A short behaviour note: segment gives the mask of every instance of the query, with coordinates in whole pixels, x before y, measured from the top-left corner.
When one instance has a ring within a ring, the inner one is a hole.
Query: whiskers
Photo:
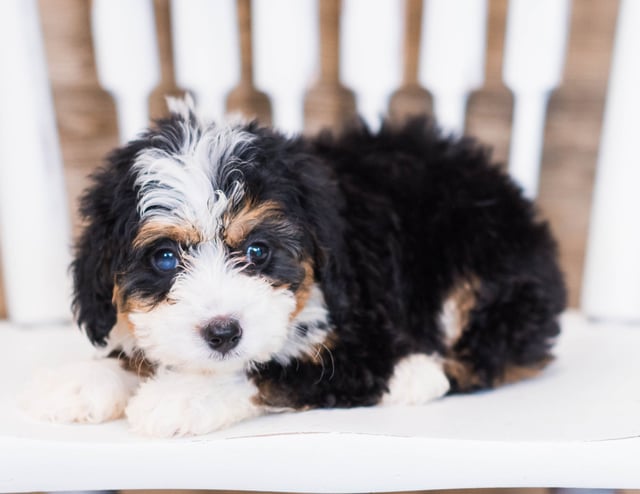
[[[219,362],[224,362],[236,360],[240,359],[241,355],[238,351],[232,350],[222,354],[220,352],[213,350],[209,351],[208,359],[213,360]]]
[[[321,373],[318,379],[314,382],[314,386],[318,384],[323,380],[326,373],[326,368],[327,368],[325,363],[324,354],[328,355],[330,362],[331,369],[331,373],[328,378],[329,381],[332,380],[335,374],[335,361],[331,350],[328,346],[323,343],[319,343],[316,347],[314,355],[310,355],[312,359],[320,364],[321,368]]]
[[[115,350],[109,354],[109,358],[114,358],[120,361],[122,366],[124,369],[133,373],[142,378],[150,377],[154,375],[158,366],[147,359],[145,353],[140,349],[136,348],[129,353],[128,353],[122,349]]]

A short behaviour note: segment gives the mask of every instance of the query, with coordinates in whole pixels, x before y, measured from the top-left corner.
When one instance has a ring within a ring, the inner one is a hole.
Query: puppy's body
[[[550,346],[558,331],[557,316],[565,304],[564,284],[556,263],[555,245],[546,224],[536,220],[534,208],[504,174],[488,164],[487,155],[470,141],[445,140],[422,121],[396,131],[386,127],[376,136],[360,130],[340,138],[288,139],[253,124],[227,127],[204,124],[185,108],[112,155],[82,202],[88,224],[79,242],[73,269],[76,289],[75,306],[78,321],[95,344],[107,346],[109,354],[121,357],[127,369],[144,369],[142,383],[126,412],[135,427],[150,434],[203,433],[269,410],[359,406],[383,403],[422,403],[446,393],[487,388],[534,373],[548,362]]]
[[[432,130],[417,123],[398,133],[385,128],[378,136],[355,133],[339,141],[315,142],[310,151],[320,159],[316,166],[328,168],[338,181],[335,196],[329,199],[339,214],[322,220],[335,236],[330,250],[327,269],[320,283],[337,333],[332,340],[333,377],[310,387],[307,383],[317,381],[316,363],[307,362],[295,372],[272,363],[259,375],[297,405],[348,406],[377,403],[397,362],[411,354],[440,355],[453,391],[466,391],[493,386],[527,369],[534,370],[549,359],[549,344],[558,332],[556,317],[564,305],[564,287],[555,262],[555,249],[546,224],[536,223],[534,207],[522,198],[520,192],[499,170],[487,166],[487,156],[471,142],[449,142],[438,139]],[[327,210],[311,207],[322,214]]]

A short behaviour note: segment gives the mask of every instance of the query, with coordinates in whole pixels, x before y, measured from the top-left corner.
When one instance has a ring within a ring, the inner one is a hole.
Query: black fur
[[[99,170],[91,177],[95,185],[86,191],[80,201],[80,214],[87,224],[76,246],[75,258],[71,266],[73,275],[74,287],[73,307],[77,322],[85,331],[92,343],[103,346],[108,335],[116,321],[116,309],[112,301],[115,280],[131,251],[131,242],[138,222],[136,210],[136,194],[133,188],[134,177],[130,173],[131,164],[135,156],[144,146],[144,142],[134,143],[125,148],[116,150],[108,157],[109,165]]]
[[[399,130],[386,125],[376,135],[360,128],[337,139],[325,134],[315,139],[290,139],[252,124],[245,129],[258,137],[243,157],[242,177],[249,194],[261,201],[272,200],[286,206],[288,231],[282,236],[265,225],[253,234],[277,244],[276,259],[264,274],[281,283],[300,284],[304,275],[296,261],[312,258],[315,279],[324,293],[333,332],[330,348],[318,361],[310,359],[283,364],[273,361],[257,364],[250,377],[259,385],[265,405],[301,408],[370,405],[377,403],[385,392],[395,364],[410,353],[437,353],[449,360],[464,364],[473,375],[472,384],[458,382],[455,375],[449,375],[453,392],[495,386],[511,367],[537,368],[549,359],[550,347],[559,330],[557,317],[565,305],[565,287],[556,260],[556,247],[547,224],[539,219],[534,207],[504,173],[490,163],[487,152],[470,139],[444,139],[427,120],[415,120]],[[79,242],[73,269],[76,290],[74,304],[78,320],[94,343],[103,343],[116,319],[116,310],[112,302],[114,284],[124,272],[131,272],[143,257],[130,246],[139,225],[131,164],[140,150],[182,141],[178,116],[163,122],[133,143],[111,155],[108,165],[94,176],[94,184],[82,201],[82,211],[89,223]],[[475,303],[464,331],[453,347],[447,347],[437,320],[446,296],[462,279],[477,279]],[[138,271],[136,277],[122,278],[123,298],[147,289],[152,293],[167,293]],[[310,327],[303,325],[296,330],[305,335]]]

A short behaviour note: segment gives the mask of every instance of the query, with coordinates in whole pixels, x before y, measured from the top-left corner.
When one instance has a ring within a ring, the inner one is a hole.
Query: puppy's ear
[[[320,281],[326,292],[330,292],[340,298],[341,291],[345,289],[341,281],[352,268],[345,255],[346,249],[344,242],[346,225],[341,213],[344,209],[335,179],[325,165],[319,162],[312,156],[300,160],[298,168],[300,172],[299,181],[297,188],[300,194],[299,201],[303,208],[304,214],[311,231],[309,236],[312,241],[312,254],[314,262],[316,280]],[[332,295],[325,293],[325,297]]]
[[[130,145],[114,152],[108,159],[108,164],[92,176],[93,183],[81,198],[80,211],[86,225],[76,244],[75,257],[71,266],[74,284],[73,310],[78,324],[84,330],[93,344],[102,346],[106,344],[105,339],[115,324],[117,316],[117,309],[113,301],[115,281],[118,272],[121,272],[130,249],[131,241],[137,223],[136,200],[131,164],[139,146]]]
[[[113,249],[111,245],[111,236],[99,217],[94,217],[83,233],[77,245],[75,256],[72,266],[74,289],[73,308],[77,323],[82,327],[93,344],[104,345],[106,337],[116,322],[116,309],[112,301],[115,275],[113,254]]]

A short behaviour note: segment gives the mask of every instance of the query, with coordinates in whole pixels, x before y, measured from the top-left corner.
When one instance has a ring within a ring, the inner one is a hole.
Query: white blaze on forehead
[[[134,169],[137,173],[135,184],[139,188],[138,199],[138,210],[142,220],[159,219],[166,223],[185,224],[192,225],[211,239],[218,230],[221,216],[231,203],[238,201],[243,195],[240,172],[236,169],[240,162],[237,155],[252,144],[253,136],[240,128],[229,126],[201,126],[195,120],[181,122],[182,130],[181,141],[168,143],[178,151],[172,152],[156,148],[147,149],[139,153],[134,164]],[[221,189],[224,185],[228,189],[225,193]],[[159,135],[158,139],[168,139]]]

